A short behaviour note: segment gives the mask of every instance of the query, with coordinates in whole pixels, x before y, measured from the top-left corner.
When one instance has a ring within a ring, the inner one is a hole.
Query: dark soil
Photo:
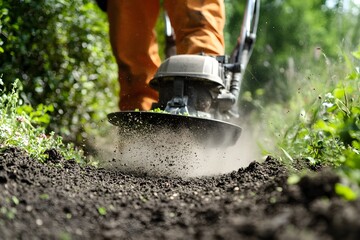
[[[269,157],[264,163],[253,162],[246,168],[221,176],[190,179],[178,179],[162,177],[140,177],[119,172],[80,166],[72,161],[65,161],[54,151],[50,151],[48,164],[41,164],[29,158],[21,151],[14,149],[7,149],[0,154],[0,239],[360,239],[360,201],[346,202],[334,194],[334,184],[340,180],[330,171],[325,169],[319,170],[311,176],[304,177],[298,184],[289,186],[287,182],[288,170],[274,159]]]

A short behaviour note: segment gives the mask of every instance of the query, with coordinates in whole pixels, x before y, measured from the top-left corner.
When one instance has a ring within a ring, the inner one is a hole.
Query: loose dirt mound
[[[360,235],[360,201],[346,202],[336,197],[333,190],[338,178],[329,171],[321,171],[312,177],[303,178],[298,185],[287,186],[287,169],[270,157],[262,164],[254,162],[248,167],[228,174],[212,177],[190,179],[156,178],[126,175],[119,172],[80,166],[71,161],[65,161],[54,151],[50,151],[49,164],[45,165],[32,160],[16,149],[8,149],[0,154],[0,239],[357,239]]]

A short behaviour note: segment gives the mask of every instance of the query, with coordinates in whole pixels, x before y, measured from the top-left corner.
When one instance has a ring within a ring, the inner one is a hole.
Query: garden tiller
[[[153,105],[151,111],[122,111],[108,114],[108,121],[118,127],[120,136],[125,138],[135,134],[155,134],[159,131],[167,130],[177,132],[185,130],[200,142],[207,142],[214,146],[230,146],[236,143],[241,134],[241,128],[235,122],[239,118],[237,101],[239,96],[242,78],[254,46],[258,22],[260,2],[259,0],[248,0],[245,10],[240,35],[236,46],[230,56],[219,56],[215,57],[203,55],[173,55],[168,57],[160,66],[154,77],[150,82],[150,86],[159,92],[159,102]],[[173,43],[173,37],[169,20],[165,16],[167,43]],[[172,45],[166,45],[166,53],[171,52]]]

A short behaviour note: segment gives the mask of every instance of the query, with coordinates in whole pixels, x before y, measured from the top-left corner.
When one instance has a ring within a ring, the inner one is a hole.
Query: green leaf
[[[344,97],[345,93],[345,89],[343,88],[337,88],[335,89],[334,89],[333,93],[334,97],[339,99]]]
[[[38,197],[43,200],[48,200],[49,199],[49,195],[47,194],[42,194]]]
[[[355,58],[360,59],[360,50],[353,52],[352,53],[352,54]]]
[[[12,200],[15,205],[18,205],[19,204],[19,200],[15,195],[14,197],[13,195]]]
[[[293,174],[289,176],[287,180],[287,184],[289,185],[293,185],[298,183],[300,180],[300,176],[295,174]]]
[[[338,182],[335,186],[335,192],[340,196],[341,196],[345,199],[349,201],[353,201],[353,200],[357,199],[357,194],[349,187],[339,183]]]
[[[310,165],[316,165],[317,162],[316,161],[313,157],[307,157],[306,159],[309,161]]]
[[[344,152],[345,158],[346,156],[345,165],[351,168],[352,169],[360,169],[360,156],[357,149],[352,148],[347,148]],[[356,143],[356,142],[357,141],[353,142]]]
[[[351,73],[347,75],[347,79],[351,80],[355,80],[359,78],[359,74],[355,72],[354,72],[352,73]]]
[[[316,122],[313,127],[316,130],[321,130],[327,132],[329,132],[331,134],[335,134],[336,130],[336,129],[326,122],[323,120],[321,119],[317,121]]]
[[[100,207],[97,209],[99,214],[103,216],[107,214],[107,211],[105,207]]]
[[[292,162],[294,161],[292,157],[290,155],[285,149],[281,148],[281,149],[287,158]]]

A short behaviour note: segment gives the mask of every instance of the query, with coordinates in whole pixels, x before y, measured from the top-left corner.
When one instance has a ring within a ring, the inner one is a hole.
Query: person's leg
[[[204,53],[210,55],[223,55],[225,51],[224,46],[224,41],[223,32],[225,20],[224,0],[165,0],[165,8],[169,16],[176,35],[176,42],[177,54],[195,54]]]
[[[110,30],[110,38],[112,49],[118,65],[119,71],[120,95],[120,102],[119,104],[120,110],[135,110],[133,109],[148,110],[151,108],[152,103],[158,101],[158,92],[149,87],[148,83],[152,78],[161,62],[158,51],[154,29],[159,11],[159,0],[108,0],[107,8]]]

